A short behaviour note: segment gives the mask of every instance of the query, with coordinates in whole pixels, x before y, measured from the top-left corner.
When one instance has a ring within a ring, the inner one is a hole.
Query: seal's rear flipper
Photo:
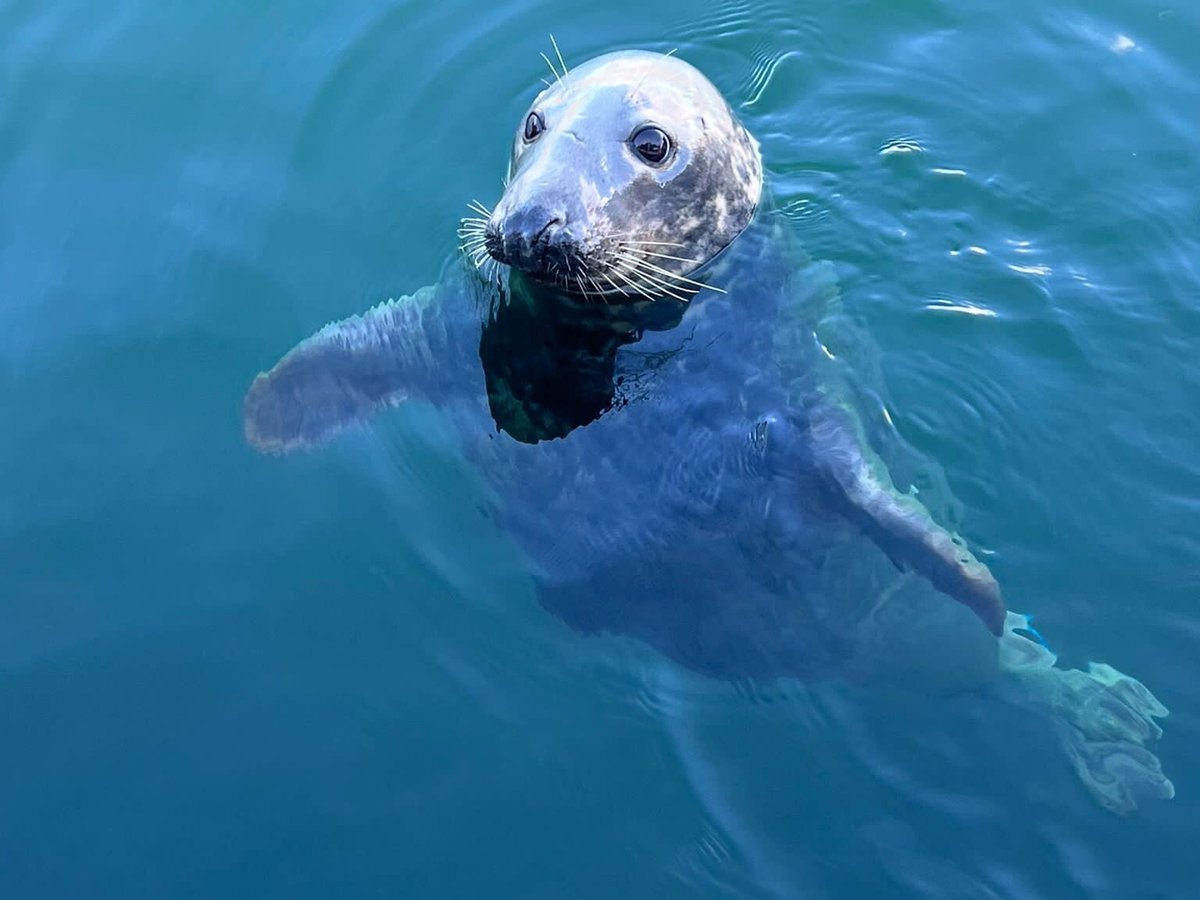
[[[431,399],[443,393],[447,382],[453,380],[463,354],[450,332],[441,301],[442,287],[425,287],[414,294],[379,305],[358,316],[330,324],[292,349],[268,372],[257,375],[246,394],[243,410],[245,434],[249,444],[264,452],[283,452],[324,442],[349,425],[363,421],[376,412],[412,396]]]
[[[969,607],[996,636],[1003,634],[1005,609],[998,584],[987,567],[973,556],[960,539],[935,522],[926,508],[914,497],[897,493],[882,462],[870,457],[851,413],[843,408],[820,404],[809,412],[808,433],[813,462],[836,508],[881,547],[899,568],[911,568],[928,579],[939,590]]]
[[[1163,734],[1155,719],[1167,716],[1169,711],[1142,683],[1106,664],[1090,663],[1087,672],[1055,667],[1056,657],[1048,648],[1024,636],[1031,632],[1027,618],[1010,612],[1000,644],[1000,666],[1010,679],[1005,689],[1009,698],[1019,703],[1035,705],[1052,717],[1062,745],[1079,777],[1101,805],[1120,814],[1130,813],[1147,800],[1173,798],[1174,786],[1163,773],[1159,759],[1145,746]]]

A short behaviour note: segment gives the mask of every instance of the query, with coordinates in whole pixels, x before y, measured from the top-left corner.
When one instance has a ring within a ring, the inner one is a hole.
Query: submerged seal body
[[[539,94],[518,125],[504,195],[463,222],[464,250],[473,267],[452,266],[439,283],[319,331],[254,380],[244,404],[247,439],[267,453],[314,446],[400,400],[435,402],[457,424],[468,454],[497,488],[495,514],[529,554],[544,606],[581,631],[630,634],[690,668],[718,677],[764,678],[888,672],[889,648],[909,647],[900,665],[930,660],[987,679],[1009,659],[1036,659],[1043,708],[1103,711],[1104,728],[1074,714],[1071,754],[1087,784],[1113,808],[1130,808],[1141,795],[1170,792],[1153,756],[1142,747],[1161,708],[1123,682],[1082,675],[1065,694],[1043,655],[1000,652],[1006,643],[1031,643],[1009,628],[998,585],[987,568],[913,497],[897,491],[836,379],[815,330],[833,282],[821,266],[808,264],[781,218],[766,208],[759,148],[716,89],[698,71],[678,58],[642,52],[608,54],[560,76]],[[1097,776],[1118,747],[1143,754],[1115,780]],[[482,317],[470,299],[482,292],[488,301]],[[1130,727],[1104,731],[1115,720]]]

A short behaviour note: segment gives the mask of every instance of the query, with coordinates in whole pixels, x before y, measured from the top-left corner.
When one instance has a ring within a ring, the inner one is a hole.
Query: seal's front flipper
[[[959,538],[936,523],[923,505],[913,497],[897,493],[881,460],[873,457],[860,436],[855,419],[848,410],[820,403],[809,412],[807,435],[815,469],[836,508],[882,548],[898,567],[915,569],[941,591],[972,609],[988,628],[998,636],[1003,633],[1005,608],[998,584],[986,566],[974,557]]]
[[[363,421],[376,412],[410,397],[439,398],[462,364],[464,341],[454,334],[445,315],[444,288],[432,285],[405,297],[383,303],[358,316],[330,324],[292,349],[268,372],[257,375],[246,394],[243,411],[246,438],[251,445],[264,452],[283,452],[324,442],[348,425]]]
[[[1010,679],[1005,689],[1010,700],[1036,706],[1052,718],[1063,747],[1081,780],[1101,805],[1120,814],[1130,813],[1147,800],[1173,798],[1174,786],[1163,773],[1159,759],[1145,746],[1160,737],[1163,731],[1154,719],[1168,716],[1168,710],[1142,683],[1106,664],[1090,663],[1087,672],[1056,667],[1056,657],[1048,648],[1025,637],[1031,631],[1027,617],[1010,613],[1000,643],[1000,666]]]

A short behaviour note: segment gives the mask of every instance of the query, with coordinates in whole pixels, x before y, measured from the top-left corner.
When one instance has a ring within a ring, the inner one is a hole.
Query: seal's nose
[[[556,236],[564,223],[564,218],[560,215],[555,215],[535,234],[532,243],[535,244],[540,241],[544,241],[548,244],[554,242]]]
[[[550,259],[560,256],[566,251],[565,245],[571,243],[566,210],[543,203],[525,203],[494,217],[488,224],[487,245],[489,253],[500,261],[526,271],[540,272],[548,268]]]
[[[540,243],[548,245],[555,242],[566,222],[566,211],[538,203],[526,205],[513,210],[503,224],[503,231],[506,237],[519,240],[526,248],[531,249]]]

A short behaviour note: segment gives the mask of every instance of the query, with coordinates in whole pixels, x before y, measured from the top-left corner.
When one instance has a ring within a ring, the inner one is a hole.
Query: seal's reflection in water
[[[597,300],[588,304],[513,272],[504,291],[493,296],[487,322],[482,331],[479,354],[485,378],[489,408],[498,429],[527,445],[559,438],[636,399],[647,388],[646,381],[673,352],[639,353],[633,348],[646,330],[667,331],[679,325],[687,305],[668,298],[653,302],[608,304]],[[618,372],[618,350],[632,347],[624,356]]]

